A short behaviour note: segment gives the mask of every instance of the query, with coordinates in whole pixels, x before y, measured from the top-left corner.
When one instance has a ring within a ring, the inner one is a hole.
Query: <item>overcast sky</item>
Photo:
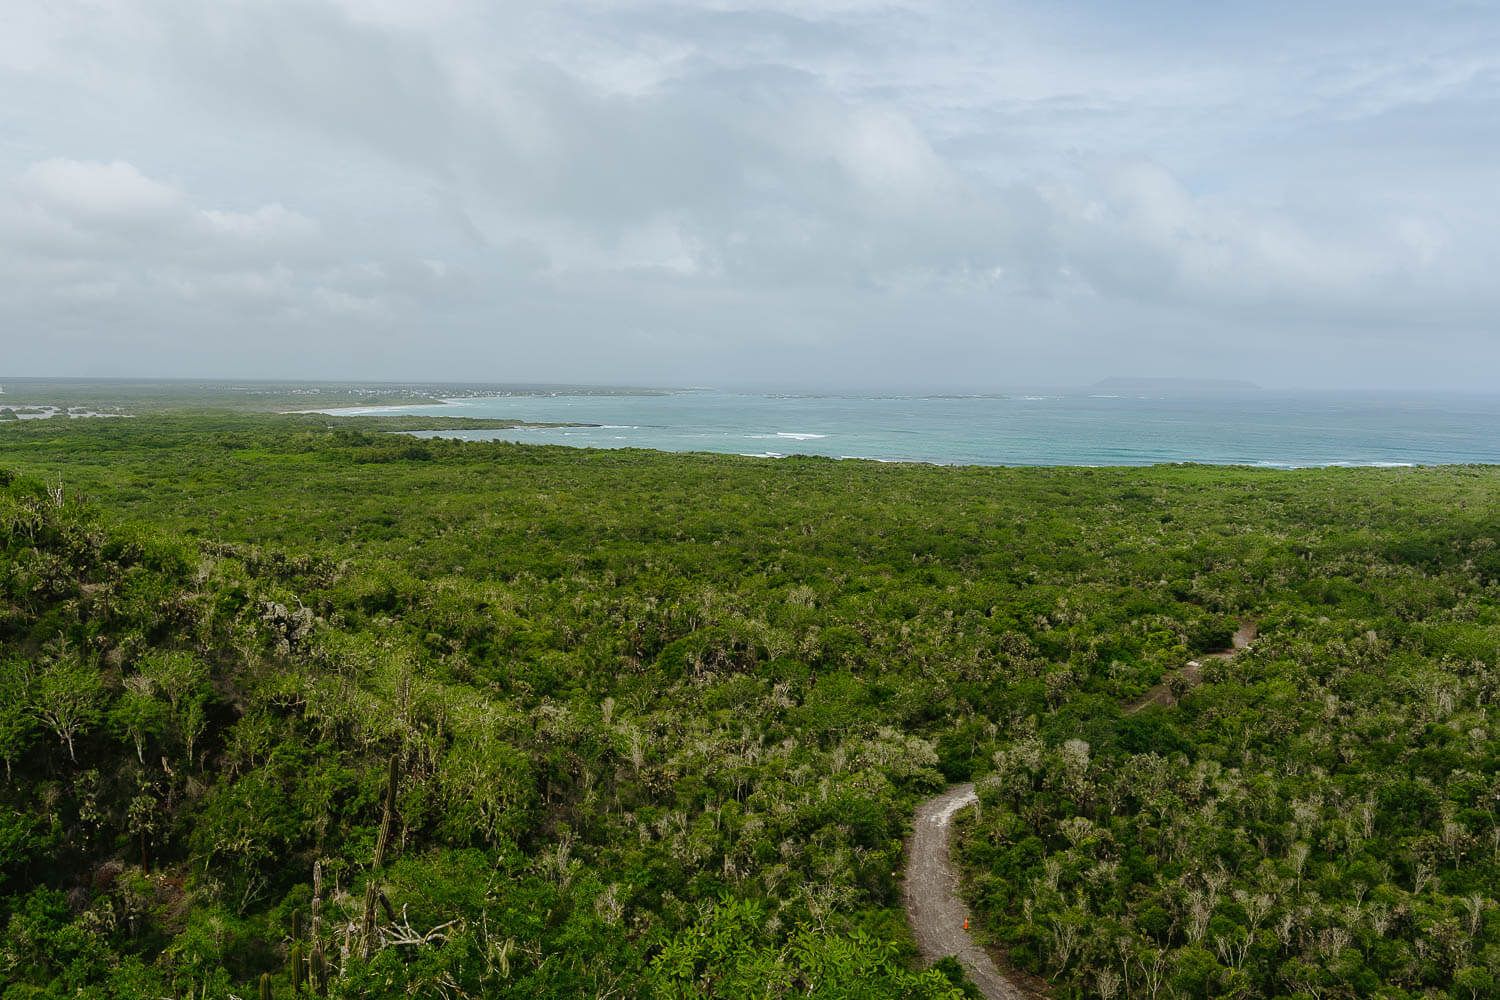
[[[1232,376],[1275,386],[1500,388],[1500,5],[1493,2],[882,2],[811,0],[781,3],[467,0],[5,0],[0,20],[0,374],[330,378],[854,387],[1077,384],[1112,375]]]

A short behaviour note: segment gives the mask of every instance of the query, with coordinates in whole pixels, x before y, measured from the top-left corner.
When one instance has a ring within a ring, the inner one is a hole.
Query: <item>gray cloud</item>
[[[1166,5],[1125,18],[1111,5],[1036,6],[860,3],[402,3],[384,0],[195,3],[118,0],[85,9],[24,0],[0,49],[0,83],[13,97],[0,112],[0,294],[13,373],[130,373],[707,382],[791,379],[807,384],[1081,381],[1127,369],[1207,374],[1228,367],[1269,384],[1486,384],[1486,363],[1452,366],[1455,351],[1498,362],[1490,320],[1500,302],[1483,262],[1496,255],[1500,16],[1477,4],[1417,12],[1404,7],[1229,5],[1207,16]]]

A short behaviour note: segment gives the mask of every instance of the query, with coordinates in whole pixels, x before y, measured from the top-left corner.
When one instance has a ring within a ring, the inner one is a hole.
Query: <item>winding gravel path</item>
[[[965,782],[918,806],[903,890],[907,918],[925,960],[931,962],[953,954],[982,993],[991,1000],[1029,1000],[1033,995],[1002,974],[987,954],[964,929],[967,911],[957,892],[957,877],[950,865],[950,834],[953,815],[977,802],[974,784]]]
[[[964,928],[967,909],[958,894],[957,877],[950,864],[950,837],[953,815],[978,801],[973,782],[957,785],[917,807],[903,891],[908,922],[925,960],[929,963],[953,954],[982,993],[991,1000],[1031,1000],[1035,995],[1004,975]],[[1256,623],[1247,620],[1234,635],[1231,648],[1207,656],[1226,660],[1249,648],[1257,636]],[[1126,709],[1128,715],[1154,701],[1155,689],[1139,703]],[[1175,702],[1164,684],[1160,686],[1163,705]]]

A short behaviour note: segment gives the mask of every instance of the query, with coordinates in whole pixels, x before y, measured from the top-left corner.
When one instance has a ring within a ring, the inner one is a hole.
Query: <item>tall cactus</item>
[[[269,973],[263,973],[260,978],[259,983],[259,994],[260,1000],[273,1000],[273,995],[271,979]]]
[[[396,794],[399,778],[399,757],[394,753],[389,760],[381,824],[377,836],[371,870],[371,878],[366,889],[361,945],[361,955],[366,961],[372,957],[375,943],[375,909],[378,889],[376,876],[383,863],[393,818]]]
[[[372,865],[372,870],[379,870],[383,863],[385,850],[388,842],[394,811],[396,794],[399,777],[399,764],[398,755],[393,754],[389,761],[381,825],[378,833]]]
[[[288,960],[290,976],[294,995],[300,995],[303,991],[305,964],[302,942],[303,932],[302,916],[300,908],[294,908],[292,915],[291,945]]]

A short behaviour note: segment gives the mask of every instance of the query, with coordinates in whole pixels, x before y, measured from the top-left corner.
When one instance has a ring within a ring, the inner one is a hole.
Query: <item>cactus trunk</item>
[[[326,997],[328,977],[325,956],[321,943],[315,943],[310,958],[310,968],[313,990],[319,997]]]
[[[294,942],[291,949],[289,960],[293,993],[298,996],[303,992],[304,980],[303,976],[305,967],[302,946],[300,942]]]

